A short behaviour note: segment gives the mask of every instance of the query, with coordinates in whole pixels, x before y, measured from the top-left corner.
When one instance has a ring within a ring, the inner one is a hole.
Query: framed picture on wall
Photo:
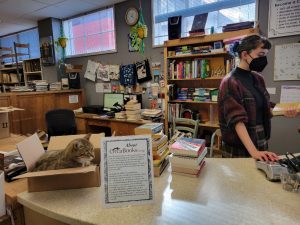
[[[55,64],[55,57],[54,52],[53,37],[51,36],[47,36],[49,37],[44,37],[40,38],[40,53],[43,66],[51,66]]]

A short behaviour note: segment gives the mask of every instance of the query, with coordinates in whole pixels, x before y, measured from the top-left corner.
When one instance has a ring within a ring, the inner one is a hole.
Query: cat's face
[[[89,162],[94,159],[95,155],[94,151],[94,147],[92,143],[88,140],[85,138],[80,138],[72,141],[67,148],[68,150],[69,157],[78,162],[84,165],[85,164],[88,162]]]

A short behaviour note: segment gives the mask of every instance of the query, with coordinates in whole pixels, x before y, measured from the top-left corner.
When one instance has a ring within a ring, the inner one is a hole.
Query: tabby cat
[[[71,141],[64,150],[50,151],[43,154],[38,160],[35,165],[34,169],[31,171],[40,171],[49,170],[62,169],[67,168],[82,167],[90,165],[90,161],[94,159],[95,155],[94,154],[94,148],[93,144],[89,140],[91,134],[87,134],[84,138],[78,138]]]

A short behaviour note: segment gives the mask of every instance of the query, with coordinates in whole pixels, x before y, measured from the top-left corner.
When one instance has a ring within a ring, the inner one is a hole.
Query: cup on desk
[[[280,176],[281,182],[283,189],[289,191],[294,192],[298,192],[300,187],[300,177],[299,173],[290,173],[286,171],[282,171]]]

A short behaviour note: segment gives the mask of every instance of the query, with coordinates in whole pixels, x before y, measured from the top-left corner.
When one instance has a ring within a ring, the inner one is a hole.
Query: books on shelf
[[[175,154],[176,155],[181,155],[197,157],[202,152],[205,147],[205,139],[202,139],[190,138],[183,137],[179,139],[174,143],[170,146],[170,152]]]
[[[135,128],[135,133],[136,135],[141,134],[154,134],[158,133],[163,130],[163,123],[147,123],[145,124],[144,124],[140,126]]]
[[[299,102],[296,102],[292,103],[280,103],[276,104],[272,111],[273,115],[276,116],[284,115],[285,111],[289,109],[289,108],[293,108],[296,109],[299,113],[300,111],[300,104]]]

